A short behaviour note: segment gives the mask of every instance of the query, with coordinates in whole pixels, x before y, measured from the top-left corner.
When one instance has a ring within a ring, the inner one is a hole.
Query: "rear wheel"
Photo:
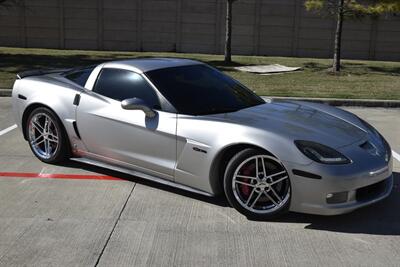
[[[287,171],[279,160],[267,154],[263,150],[249,148],[242,151],[235,155],[230,161],[227,166],[224,177],[224,189],[228,200],[231,205],[240,212],[249,218],[261,220],[266,220],[274,218],[282,214],[288,210],[290,202],[291,192],[290,180]]]
[[[57,163],[66,160],[68,156],[69,143],[65,132],[56,115],[49,109],[44,107],[40,107],[33,110],[29,116],[26,125],[26,134],[31,149],[37,158],[46,163]]]

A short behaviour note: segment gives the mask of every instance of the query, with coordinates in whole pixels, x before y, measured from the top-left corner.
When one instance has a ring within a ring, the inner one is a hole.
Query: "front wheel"
[[[68,158],[68,153],[69,145],[67,136],[60,122],[55,114],[50,109],[43,107],[39,107],[32,111],[28,118],[25,129],[29,144],[32,151],[38,159],[46,163],[56,163],[64,161]]]
[[[272,219],[282,214],[288,210],[290,204],[291,192],[290,180],[287,171],[279,160],[269,155],[264,151],[257,149],[250,148],[242,151],[235,155],[227,165],[224,177],[224,190],[230,204],[241,213],[249,218],[259,220],[267,220]]]

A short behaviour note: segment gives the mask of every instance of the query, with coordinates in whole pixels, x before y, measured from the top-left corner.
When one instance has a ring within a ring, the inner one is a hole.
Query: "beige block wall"
[[[223,53],[225,25],[226,0],[83,0],[25,0],[22,6],[7,8],[0,8],[0,46],[33,47],[71,49],[117,50],[126,51],[169,51],[207,53],[219,54]],[[333,49],[334,21],[308,12],[304,9],[302,0],[240,0],[234,4],[233,50],[234,54],[315,57],[331,57]],[[343,43],[343,57],[348,58],[390,60],[400,60],[400,16],[387,15],[374,22],[369,19],[359,21],[346,21],[344,26]]]

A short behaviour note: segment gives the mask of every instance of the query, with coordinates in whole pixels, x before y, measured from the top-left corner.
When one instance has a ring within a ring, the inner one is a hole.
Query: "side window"
[[[71,71],[64,74],[65,77],[70,80],[78,84],[83,87],[85,86],[85,84],[89,77],[91,73],[94,68],[85,68],[87,69],[83,69],[75,71]]]
[[[94,87],[93,91],[101,95],[120,101],[130,98],[139,98],[143,100],[151,107],[158,109],[160,108],[160,104],[156,93],[153,89],[144,78],[140,75],[131,71],[110,68],[106,68],[101,71]]]

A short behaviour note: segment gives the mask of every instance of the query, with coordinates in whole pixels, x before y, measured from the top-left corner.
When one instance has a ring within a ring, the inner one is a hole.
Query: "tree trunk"
[[[231,63],[231,52],[232,32],[232,12],[233,0],[227,0],[226,20],[226,30],[225,49],[225,62],[227,63]]]
[[[333,72],[335,73],[340,73],[341,47],[342,32],[343,24],[343,18],[344,0],[338,0],[337,21],[335,36],[334,56],[333,61]]]

